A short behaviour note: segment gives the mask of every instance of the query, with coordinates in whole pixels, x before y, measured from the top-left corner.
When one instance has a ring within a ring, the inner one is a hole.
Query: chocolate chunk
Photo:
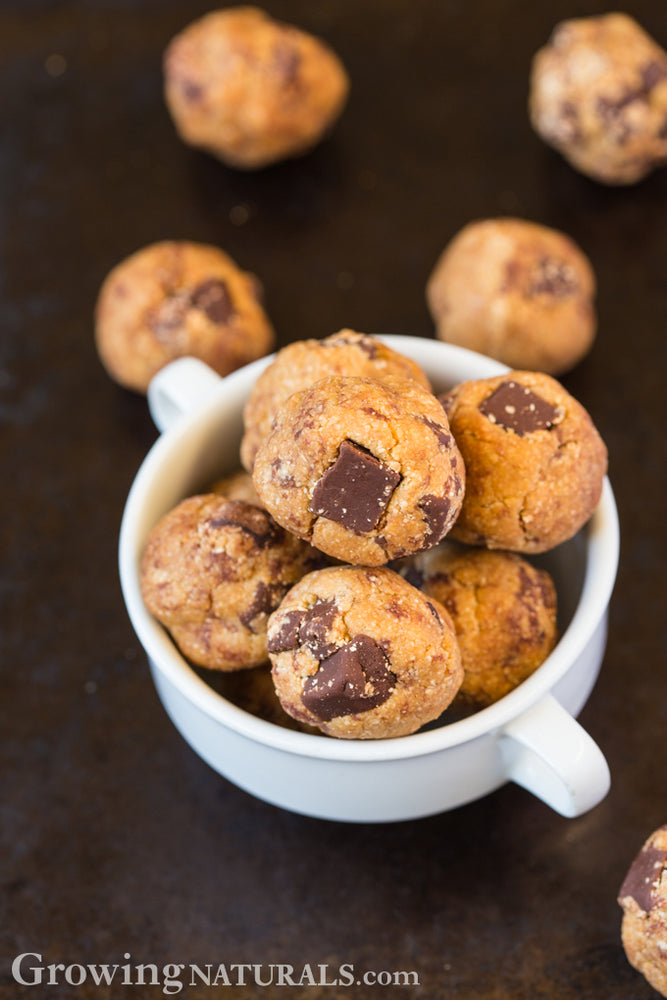
[[[453,442],[453,437],[443,425],[428,417],[422,416],[421,418],[424,423],[432,430],[436,437],[440,446],[445,450],[449,450],[452,446]]]
[[[225,324],[236,312],[226,284],[221,279],[211,278],[198,285],[192,292],[191,297],[192,306],[203,311],[212,322],[218,324]]]
[[[335,651],[337,644],[329,639],[328,635],[338,612],[338,608],[334,598],[325,600],[318,600],[312,608],[303,615],[298,632],[299,643],[305,646],[318,660],[322,660],[329,656]]]
[[[530,283],[526,291],[527,297],[532,297],[538,294],[546,294],[558,299],[570,298],[578,289],[578,283],[573,269],[563,261],[549,256],[543,256],[536,264],[533,270]]]
[[[654,891],[659,881],[667,861],[667,851],[653,848],[649,846],[642,849],[632,864],[621,887],[619,894],[619,900],[629,896],[633,898],[644,912],[649,913],[654,901]]]
[[[147,317],[147,323],[158,338],[163,341],[173,340],[175,334],[179,331],[183,324],[189,307],[189,295],[181,291],[168,294],[163,300]]]
[[[511,380],[500,384],[497,389],[480,404],[478,410],[492,422],[507,431],[512,431],[521,436],[540,430],[550,430],[562,417],[562,410],[515,381]]]
[[[185,78],[180,81],[180,85],[184,98],[189,101],[196,102],[201,100],[203,96],[203,87],[199,84]]]
[[[275,591],[264,583],[263,581],[259,581],[250,604],[247,609],[239,614],[240,621],[252,632],[256,631],[252,623],[259,615],[269,615],[274,608],[274,599]]]
[[[422,497],[418,504],[426,520],[429,531],[429,546],[440,540],[446,532],[448,526],[451,509],[451,500],[446,497],[429,494]]]
[[[242,501],[228,500],[225,505],[221,514],[207,518],[206,523],[210,528],[235,527],[251,536],[259,548],[265,548],[274,543],[278,540],[281,530],[264,510]]]
[[[345,439],[340,446],[336,460],[325,472],[315,486],[309,508],[310,512],[318,516],[323,516],[356,533],[368,532],[375,528],[387,507],[393,493],[401,478],[399,474],[381,462],[366,449],[351,441]]]
[[[306,681],[302,696],[303,705],[318,718],[327,721],[337,717],[367,711],[380,705],[388,699],[394,688],[397,678],[390,668],[383,649],[370,637],[360,633],[321,663],[317,672]]]
[[[268,637],[268,651],[275,653],[294,649],[298,647],[299,643],[299,628],[302,618],[302,612],[298,610],[293,610],[285,613],[283,616],[277,631],[270,631]]]

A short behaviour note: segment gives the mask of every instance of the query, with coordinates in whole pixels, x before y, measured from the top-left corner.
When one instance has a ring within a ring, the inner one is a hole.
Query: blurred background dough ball
[[[242,271],[228,255],[214,246],[182,241],[163,241],[145,247],[122,261],[108,274],[99,292],[95,313],[95,337],[99,355],[110,376],[123,386],[144,393],[152,377],[169,362],[186,355],[198,357],[222,376],[270,352],[275,342],[274,331],[260,303],[261,287],[254,275]]]
[[[667,160],[667,54],[634,19],[623,13],[612,13],[599,16],[567,20],[556,26],[548,42],[534,57],[530,81],[529,113],[534,129],[543,140],[562,154],[573,167],[597,181],[611,185],[635,183]]]
[[[427,283],[426,296],[439,339],[490,356],[514,368],[534,370],[556,375],[570,369],[589,352],[596,334],[595,275],[588,258],[570,237],[555,229],[521,219],[497,218],[472,222],[455,235],[442,252]]]
[[[347,73],[336,53],[320,39],[296,27],[277,21],[256,7],[242,6],[212,12],[192,22],[170,42],[163,56],[165,99],[178,134],[185,143],[206,150],[230,166],[245,169],[259,168],[279,160],[304,153],[320,141],[338,119],[348,98],[349,84]]]

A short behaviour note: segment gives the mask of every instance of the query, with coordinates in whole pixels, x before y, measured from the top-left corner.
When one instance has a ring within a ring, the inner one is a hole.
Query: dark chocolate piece
[[[563,261],[556,258],[545,255],[536,262],[526,294],[529,298],[539,294],[547,294],[557,299],[564,299],[572,296],[578,289],[578,283],[572,268]]]
[[[321,663],[317,673],[307,679],[302,696],[303,705],[318,718],[326,722],[338,717],[367,711],[380,705],[388,699],[394,688],[397,678],[389,668],[388,661],[382,648],[370,637],[360,633]]]
[[[324,473],[315,486],[309,508],[312,514],[325,517],[356,533],[368,532],[376,527],[390,500],[394,490],[402,478],[399,474],[381,462],[370,452],[352,441],[344,440],[340,446],[336,460]]]
[[[275,593],[274,589],[266,585],[263,581],[259,581],[257,585],[250,604],[244,611],[239,614],[239,619],[250,631],[255,632],[256,630],[253,626],[254,620],[261,615],[269,615],[274,608],[275,601],[274,598]]]
[[[659,83],[667,77],[667,62],[656,60],[652,60],[641,69],[641,74],[643,86],[646,92],[650,91]]]
[[[426,520],[429,531],[429,546],[440,540],[446,532],[449,522],[451,507],[451,500],[446,497],[429,494],[422,497],[418,505]]]
[[[268,637],[268,651],[272,654],[297,648],[299,644],[299,627],[301,623],[303,613],[298,610],[287,611],[283,616],[278,630],[270,633]]]
[[[507,431],[511,431],[521,436],[541,430],[550,430],[562,417],[562,411],[514,380],[510,380],[499,385],[497,389],[480,404],[478,410],[492,422]]]
[[[224,512],[217,516],[208,517],[206,523],[210,528],[233,527],[237,528],[251,536],[259,548],[265,548],[277,541],[280,535],[281,530],[266,511],[242,501],[227,500],[225,505]]]
[[[649,913],[654,903],[654,891],[667,861],[667,851],[657,849],[649,846],[643,848],[633,862],[620,889],[619,900],[629,896],[633,898],[644,912]]]
[[[193,307],[201,309],[214,324],[225,324],[236,312],[226,283],[219,279],[213,278],[203,282],[192,291],[191,300]]]
[[[337,644],[328,638],[329,632],[338,612],[338,608],[334,598],[325,600],[318,600],[311,609],[303,614],[298,631],[298,639],[300,644],[306,646],[313,656],[322,661],[336,650]]]
[[[452,448],[453,442],[453,438],[445,426],[426,416],[422,416],[421,419],[432,431],[435,435],[440,446],[446,451]]]

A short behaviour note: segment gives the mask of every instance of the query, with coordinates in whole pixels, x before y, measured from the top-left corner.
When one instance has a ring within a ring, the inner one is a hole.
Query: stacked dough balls
[[[587,413],[548,375],[515,371],[499,379],[465,382],[438,399],[420,367],[376,338],[345,329],[325,339],[298,342],[280,350],[257,381],[244,409],[244,432],[239,453],[245,468],[211,485],[208,493],[184,500],[155,527],[146,546],[141,572],[145,602],[193,663],[223,671],[247,670],[253,693],[242,696],[246,704],[264,702],[260,713],[275,720],[275,696],[296,725],[343,738],[385,738],[405,735],[448,712],[447,719],[485,707],[509,692],[543,662],[556,642],[556,597],[552,579],[525,556],[565,542],[585,524],[597,504],[606,468],[606,450]],[[271,662],[273,683],[270,690],[251,668]],[[494,480],[494,464],[503,474]]]

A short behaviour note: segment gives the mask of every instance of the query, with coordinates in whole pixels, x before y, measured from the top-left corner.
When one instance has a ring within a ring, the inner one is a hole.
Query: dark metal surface
[[[667,774],[661,761],[667,717],[664,493],[667,168],[631,189],[605,189],[577,174],[531,132],[526,113],[529,59],[562,17],[606,10],[599,0],[582,7],[560,0],[532,4],[511,0],[341,0],[335,3],[270,0],[269,11],[328,38],[347,65],[353,83],[350,104],[333,137],[306,158],[254,174],[238,174],[179,144],[162,102],[160,59],[167,40],[207,5],[176,0],[0,3],[0,393],[2,661],[0,679],[0,997],[159,997],[164,986],[66,985],[18,986],[10,962],[23,951],[41,954],[45,963],[255,964],[266,981],[271,964],[336,968],[417,971],[421,986],[263,986],[254,983],[231,992],[248,997],[424,997],[451,1000],[648,1000],[654,993],[623,957],[616,892],[631,860],[649,831],[667,821]],[[564,382],[591,412],[610,449],[610,473],[621,515],[622,551],[604,669],[581,718],[609,759],[613,784],[606,801],[580,819],[564,820],[519,788],[508,786],[482,801],[436,818],[387,826],[350,826],[300,818],[254,800],[209,770],[177,735],[159,703],[122,604],[116,569],[117,534],[126,492],[155,434],[144,400],[115,387],[96,360],[91,314],[100,282],[117,260],[154,239],[173,237],[216,242],[260,278],[282,343],[351,326],[361,330],[432,335],[423,286],[441,247],[470,218],[512,213],[562,228],[580,243],[598,271],[600,332],[594,351]],[[667,46],[667,11],[663,0],[631,0],[624,7]],[[196,999],[224,995],[224,988],[198,984],[181,992]]]

